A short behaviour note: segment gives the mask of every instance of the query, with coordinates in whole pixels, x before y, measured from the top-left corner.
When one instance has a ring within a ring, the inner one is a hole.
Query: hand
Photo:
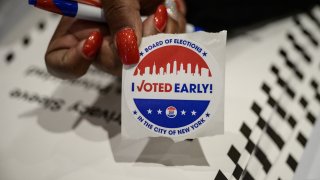
[[[165,7],[161,4],[163,0],[102,0],[102,5],[105,13],[107,24],[103,23],[92,22],[65,17],[62,18],[56,30],[48,47],[45,58],[48,71],[55,76],[65,79],[72,79],[80,77],[86,73],[91,64],[95,65],[99,69],[114,75],[121,75],[122,64],[136,64],[139,60],[139,52],[138,47],[141,41],[141,37],[156,34],[160,32],[169,33],[180,33],[184,32],[186,23],[185,18],[185,9],[183,0],[176,0],[178,8],[179,9],[174,19],[168,15]],[[140,15],[149,15],[143,23]]]

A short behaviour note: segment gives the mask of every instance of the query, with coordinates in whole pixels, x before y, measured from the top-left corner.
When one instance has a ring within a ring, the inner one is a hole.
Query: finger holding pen
[[[132,21],[130,23],[130,19],[132,16],[128,17],[129,21],[115,20],[111,22],[117,23],[119,31],[115,33],[111,33],[113,36],[115,53],[109,53],[111,48],[102,44],[102,49],[108,49],[108,51],[101,51],[97,59],[94,64],[97,68],[106,72],[118,75],[122,75],[121,74],[122,67],[120,62],[127,65],[138,63],[139,59],[139,54],[138,47],[140,43],[141,37],[141,32],[143,36],[147,36],[156,34],[161,33],[180,33],[184,32],[185,27],[185,23],[184,16],[180,13],[175,16],[179,18],[174,20],[168,12],[167,14],[168,9],[161,0],[158,4],[153,1],[148,0],[146,1],[140,1],[140,12],[138,11],[138,16]],[[139,29],[138,33],[134,27],[140,28],[141,18],[139,14],[148,15],[146,19],[142,22],[142,33]],[[113,57],[114,59],[118,59],[118,61],[111,61],[105,56]],[[136,58],[136,62],[128,62],[134,58]],[[138,25],[129,25],[135,23],[134,20],[139,23]],[[111,32],[110,24],[107,18],[106,19],[108,23]],[[123,13],[127,15],[129,13]],[[130,55],[126,55],[127,52]],[[114,13],[117,15],[118,13]]]
[[[106,33],[102,27],[96,26],[96,23],[81,21],[68,17],[63,17],[56,30],[50,42],[45,55],[45,60],[48,72],[57,77],[64,79],[75,79],[80,77],[86,73],[89,67],[94,61],[99,53],[99,52],[104,41],[102,35]]]
[[[139,53],[139,45],[141,41],[142,35],[142,23],[141,18],[140,11],[155,11],[156,7],[164,1],[158,0],[150,2],[150,0],[102,0],[102,4],[105,14],[105,18],[111,33],[114,38],[116,51],[123,64],[129,65],[138,63],[140,58]],[[140,8],[144,6],[146,8]]]
[[[149,34],[156,34],[160,32],[169,33],[179,33],[177,26],[185,21],[183,16],[178,16],[182,19],[174,19],[168,12],[167,14],[161,0],[104,0],[106,4],[102,8],[69,0],[29,0],[29,4],[42,9],[63,15],[62,19],[59,24],[48,46],[45,58],[48,71],[55,76],[65,79],[72,79],[80,77],[85,74],[91,64],[108,73],[121,76],[122,64],[130,65],[138,63],[139,59],[139,53],[138,48],[141,41],[141,37]],[[142,24],[141,15],[146,15],[149,17]]]

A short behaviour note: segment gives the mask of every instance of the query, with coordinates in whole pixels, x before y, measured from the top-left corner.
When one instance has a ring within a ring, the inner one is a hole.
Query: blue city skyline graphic
[[[145,99],[135,98],[134,101],[135,104],[140,113],[149,121],[159,126],[167,128],[180,128],[188,125],[194,122],[198,119],[203,115],[207,117],[210,116],[209,112],[205,113],[210,102],[209,100],[184,100],[162,99]],[[171,111],[176,108],[176,115],[172,117],[172,112],[168,115],[165,110],[170,107]],[[132,113],[135,115],[138,115],[136,110]]]

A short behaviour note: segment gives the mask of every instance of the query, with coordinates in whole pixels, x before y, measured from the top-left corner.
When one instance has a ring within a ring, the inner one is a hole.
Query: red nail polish
[[[89,37],[85,42],[83,46],[82,51],[86,56],[90,58],[94,57],[100,48],[102,43],[102,36],[100,32],[99,31],[95,31],[91,33]]]
[[[160,32],[163,32],[166,26],[168,19],[168,15],[166,7],[163,5],[159,5],[154,15],[154,20],[156,29]]]
[[[137,37],[134,30],[131,28],[125,28],[116,33],[116,42],[117,46],[118,54],[121,59],[123,64],[128,65],[135,64],[139,62],[139,51],[137,41]]]

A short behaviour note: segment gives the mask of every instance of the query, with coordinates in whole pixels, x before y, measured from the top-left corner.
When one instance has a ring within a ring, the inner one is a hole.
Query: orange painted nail
[[[134,30],[131,28],[125,28],[116,33],[116,42],[117,46],[118,54],[123,64],[128,65],[130,65],[138,63],[139,61],[140,56],[139,55],[139,50],[137,42],[137,37]]]
[[[82,51],[87,57],[92,58],[96,55],[100,48],[102,43],[102,34],[98,31],[93,31],[85,42],[83,46]]]
[[[160,32],[163,32],[167,24],[168,19],[168,15],[166,7],[163,5],[159,5],[154,15],[154,21],[156,29]]]

